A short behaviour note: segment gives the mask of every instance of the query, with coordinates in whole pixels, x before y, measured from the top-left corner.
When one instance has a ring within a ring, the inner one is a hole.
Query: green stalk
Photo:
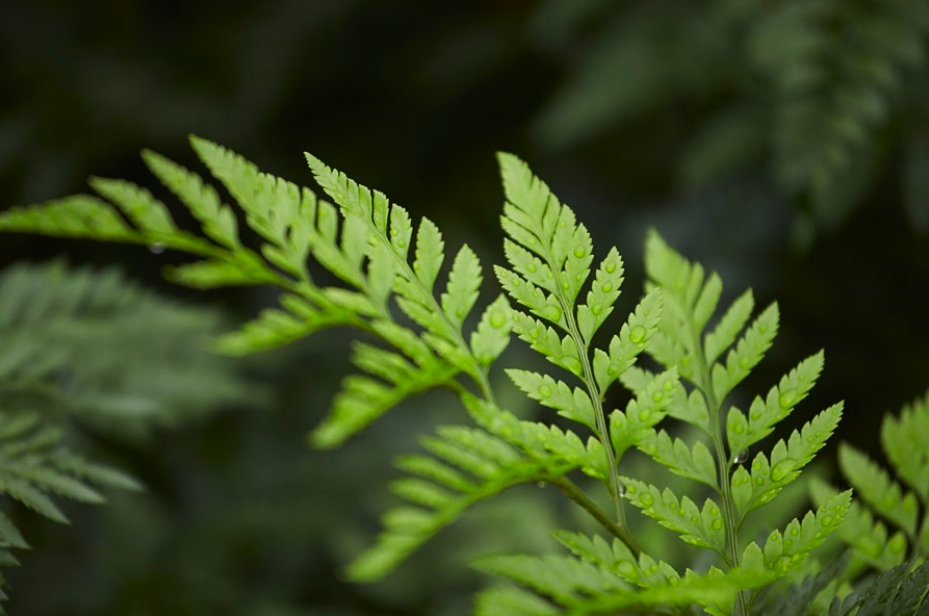
[[[716,455],[724,518],[727,534],[728,563],[731,569],[739,566],[738,523],[736,519],[735,506],[731,495],[730,476],[731,465],[725,450],[722,424],[720,420],[721,410],[721,402],[717,400],[713,387],[711,375],[703,346],[701,342],[699,332],[692,320],[689,324],[690,331],[694,333],[693,341],[699,381],[698,386],[702,393],[707,405],[712,439]],[[741,591],[737,593],[738,601],[737,616],[747,616],[748,610],[745,593]]]

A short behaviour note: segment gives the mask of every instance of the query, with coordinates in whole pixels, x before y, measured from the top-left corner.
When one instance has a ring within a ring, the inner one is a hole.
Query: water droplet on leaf
[[[644,340],[646,335],[646,331],[644,327],[640,326],[636,326],[631,329],[630,335],[630,340],[635,343],[640,343]]]
[[[157,242],[150,245],[149,249],[152,254],[162,254],[165,250],[165,246],[161,243]]]
[[[733,461],[736,464],[744,464],[748,459],[750,453],[748,449],[743,449],[734,456]]]

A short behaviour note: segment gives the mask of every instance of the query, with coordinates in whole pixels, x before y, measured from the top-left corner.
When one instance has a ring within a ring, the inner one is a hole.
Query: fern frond
[[[517,484],[550,480],[559,474],[550,466],[522,455],[504,440],[477,428],[448,426],[438,429],[437,436],[421,438],[421,443],[430,455],[413,455],[400,458],[396,464],[411,477],[396,481],[391,485],[392,491],[409,504],[389,510],[382,519],[385,528],[375,545],[355,559],[348,570],[353,579],[369,581],[383,577],[440,530],[457,520],[468,508]]]
[[[139,287],[114,268],[98,270],[72,267],[57,262],[40,265],[23,264],[6,269],[0,276],[0,393],[7,399],[14,395],[25,407],[70,413],[106,431],[132,436],[143,436],[156,428],[196,419],[228,402],[257,401],[262,390],[239,375],[235,363],[204,351],[201,338],[221,330],[225,321],[218,311],[179,304]]]
[[[774,530],[767,539],[763,548],[753,542],[748,545],[741,557],[742,566],[752,570],[773,572],[773,576],[779,577],[803,562],[809,553],[821,545],[825,540],[843,521],[851,503],[851,490],[832,496],[814,512],[809,510],[801,522],[799,519],[792,520],[783,531]]]
[[[890,413],[883,420],[881,430],[881,444],[896,474],[914,490],[924,503],[929,503],[929,428],[929,393],[922,398],[904,406],[898,418]]]
[[[585,226],[577,222],[572,210],[561,203],[544,182],[534,175],[526,164],[512,154],[498,154],[506,199],[501,224],[508,237],[504,242],[505,253],[511,269],[496,267],[497,278],[513,300],[531,313],[513,312],[513,331],[548,360],[579,378],[587,392],[550,377],[514,371],[509,375],[529,396],[557,409],[563,415],[588,427],[598,439],[604,456],[602,477],[612,497],[616,516],[621,527],[625,525],[616,460],[625,450],[615,450],[609,421],[603,404],[608,388],[636,359],[645,348],[657,328],[662,306],[660,296],[654,293],[645,298],[617,335],[612,336],[607,351],[590,346],[593,336],[613,310],[623,279],[623,264],[618,251],[612,248],[600,264],[584,304],[578,305],[577,298],[589,278],[594,257],[592,240]],[[633,431],[619,438],[619,442],[638,433]]]
[[[843,443],[839,451],[839,462],[841,470],[857,493],[880,515],[902,529],[911,538],[915,538],[918,512],[918,505],[916,495],[908,491],[904,491],[900,485],[890,477],[886,471],[869,459],[867,455],[850,445]]]
[[[476,613],[489,615],[506,613],[591,615],[646,610],[655,606],[686,606],[694,604],[705,605],[725,601],[738,591],[758,582],[759,577],[755,574],[740,572],[727,576],[714,575],[700,576],[689,570],[682,576],[662,577],[662,572],[674,571],[669,567],[644,556],[643,561],[651,563],[646,570],[650,578],[640,586],[628,583],[622,578],[633,575],[631,571],[638,566],[624,560],[614,566],[589,558],[589,553],[582,556],[552,555],[537,557],[517,555],[485,557],[475,564],[480,570],[505,578],[531,589],[533,593],[517,588],[491,589],[478,595]],[[617,574],[627,564],[625,576]]]
[[[0,417],[0,495],[8,497],[41,516],[54,522],[69,523],[58,504],[58,499],[94,504],[103,503],[103,498],[95,486],[138,489],[138,483],[116,470],[89,462],[69,451],[64,442],[64,432],[60,426],[42,417],[39,412],[2,410]],[[11,566],[17,564],[9,549],[25,549],[29,547],[23,535],[6,514],[0,510],[0,566]],[[0,601],[7,598],[0,593]]]
[[[844,522],[836,531],[836,536],[844,543],[852,548],[851,561],[849,565],[849,576],[868,566],[885,571],[902,564],[906,557],[907,549],[907,538],[901,530],[889,536],[886,525],[875,518],[871,511],[860,503],[853,501],[850,506]],[[810,488],[811,494],[815,503],[822,504],[839,492],[823,480],[814,479]]]
[[[926,492],[929,446],[924,438],[929,432],[929,399],[923,397],[905,406],[899,416],[885,414],[881,431],[881,439],[884,450],[891,463],[891,470],[900,477],[900,483],[889,472],[853,446],[843,443],[839,451],[839,464],[843,475],[862,500],[851,512],[850,523],[840,534],[842,541],[854,548],[855,569],[868,566],[885,571],[900,564],[908,557],[929,558],[929,496]],[[829,486],[821,482],[813,484],[812,495],[819,503],[835,491]],[[892,525],[888,529],[883,522],[874,520],[878,516]]]
[[[651,434],[639,448],[675,473],[708,486],[720,496],[719,502],[710,498],[701,509],[688,498],[629,480],[639,494],[629,499],[646,514],[681,535],[684,541],[718,552],[732,571],[744,566],[763,572],[770,563],[760,558],[761,548],[752,542],[743,550],[738,544],[738,532],[750,511],[773,500],[787,484],[795,480],[832,433],[841,417],[842,404],[834,405],[776,444],[769,457],[762,452],[755,456],[750,472],[741,465],[749,460],[748,448],[766,438],[808,393],[822,369],[822,353],[807,359],[770,390],[766,398],[756,397],[747,415],[732,407],[724,416],[725,399],[743,381],[771,347],[779,326],[778,304],[772,304],[749,324],[755,297],[747,290],[728,307],[710,333],[705,333],[722,296],[722,280],[671,249],[657,233],[651,231],[646,244],[647,288],[662,291],[665,307],[659,328],[646,352],[667,368],[674,368],[694,389],[675,395],[667,414],[699,427],[710,437],[713,452],[700,441],[692,445],[671,437],[665,430]],[[789,567],[774,567],[768,585],[807,558],[809,548],[791,552]],[[819,517],[809,514],[795,530],[805,539],[810,528],[824,538],[828,524],[817,527]],[[717,614],[748,613],[749,596],[740,592],[737,606],[716,605]],[[634,390],[640,389],[647,375],[635,372],[623,381]],[[840,518],[838,510],[823,515],[828,522]],[[841,506],[843,517],[848,505]],[[758,562],[745,563],[746,557]],[[767,556],[777,551],[770,547]]]

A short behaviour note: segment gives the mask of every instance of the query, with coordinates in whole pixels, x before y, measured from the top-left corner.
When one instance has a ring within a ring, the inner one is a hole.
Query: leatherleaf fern
[[[261,351],[333,326],[353,326],[366,334],[351,350],[357,373],[346,378],[329,414],[310,437],[317,447],[334,447],[412,395],[440,387],[456,393],[473,421],[467,425],[445,426],[421,440],[423,451],[396,461],[404,476],[391,486],[403,504],[386,513],[380,539],[348,567],[354,580],[379,580],[466,509],[516,484],[544,482],[554,486],[591,516],[606,536],[560,531],[554,537],[564,550],[557,554],[488,556],[477,563],[479,569],[508,580],[479,594],[475,605],[479,614],[581,614],[634,613],[745,615],[759,591],[794,571],[847,514],[851,492],[833,494],[819,508],[771,533],[762,546],[738,535],[747,516],[776,498],[823,446],[841,416],[841,404],[825,410],[765,454],[748,455],[806,396],[822,369],[822,353],[805,360],[745,412],[727,405],[731,392],[761,360],[776,335],[779,313],[773,304],[745,328],[755,305],[750,291],[740,295],[708,331],[722,293],[722,280],[674,252],[653,232],[647,243],[648,290],[629,315],[610,325],[625,271],[619,251],[613,247],[596,258],[590,232],[525,164],[510,154],[499,155],[506,201],[502,218],[506,263],[493,269],[504,291],[469,321],[479,297],[485,268],[467,245],[449,259],[441,231],[425,217],[415,225],[406,210],[307,154],[311,174],[331,202],[304,188],[264,173],[238,155],[197,137],[192,144],[203,163],[234,199],[261,245],[255,249],[239,238],[239,216],[202,177],[154,153],[144,153],[145,163],[201,224],[198,234],[178,227],[166,206],[144,188],[118,180],[93,179],[91,185],[101,197],[81,195],[0,214],[0,230],[132,243],[188,253],[198,260],[165,270],[169,280],[198,288],[269,283],[282,289],[279,307],[214,340],[213,348],[232,355]],[[525,420],[498,403],[490,369],[509,343],[511,332],[551,363],[552,371],[506,370],[506,374],[526,396],[560,415],[558,422]],[[629,504],[715,557],[715,562],[680,571],[646,551],[625,521]],[[693,482],[695,496],[673,493],[624,474],[627,452],[638,449],[671,471]],[[657,425],[669,418],[694,425],[706,438],[685,442]],[[611,389],[618,381],[633,393],[623,408],[611,409]],[[317,282],[317,266],[335,275],[341,284],[326,287]],[[637,365],[644,352],[664,367],[655,373]]]

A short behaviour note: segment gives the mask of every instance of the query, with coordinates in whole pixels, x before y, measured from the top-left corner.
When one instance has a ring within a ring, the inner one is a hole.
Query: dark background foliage
[[[192,132],[234,148],[268,171],[305,184],[311,181],[300,154],[305,149],[412,210],[435,219],[453,246],[466,239],[487,262],[501,256],[497,217],[502,202],[493,153],[505,149],[526,158],[592,230],[599,254],[617,244],[630,266],[623,306],[630,307],[641,284],[641,249],[645,228],[655,226],[678,248],[721,272],[730,297],[749,284],[762,304],[777,298],[783,311],[781,335],[770,359],[748,385],[764,389],[801,358],[825,346],[827,369],[805,411],[845,398],[848,411],[839,437],[875,451],[880,417],[929,387],[929,77],[925,58],[929,16],[920,0],[655,0],[647,2],[492,0],[453,2],[338,0],[235,2],[8,0],[0,3],[0,203],[22,205],[84,190],[87,175],[125,177],[153,187],[136,153],[145,146],[193,166],[186,136]],[[235,408],[131,444],[102,439],[108,452],[149,487],[145,495],[115,495],[107,508],[71,507],[74,529],[41,524],[26,528],[36,548],[13,573],[14,613],[24,615],[241,614],[463,614],[476,577],[460,568],[465,556],[502,545],[539,549],[552,518],[571,514],[547,509],[536,492],[516,492],[499,508],[488,507],[451,531],[385,584],[360,588],[340,581],[339,567],[373,537],[375,516],[387,501],[385,459],[413,446],[413,435],[437,421],[461,416],[441,395],[405,407],[338,452],[309,451],[302,435],[321,418],[346,366],[345,335],[338,331],[244,363],[241,369],[273,391],[269,404]],[[195,295],[161,283],[158,269],[175,257],[114,246],[4,235],[0,240],[0,263],[65,256],[76,264],[121,264],[131,278],[189,301],[220,306],[234,319],[243,319],[273,299],[263,290]]]

